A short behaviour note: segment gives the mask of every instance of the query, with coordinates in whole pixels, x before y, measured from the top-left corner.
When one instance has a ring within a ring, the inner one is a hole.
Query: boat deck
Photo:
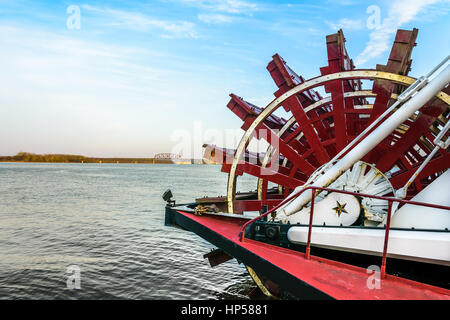
[[[410,300],[450,300],[450,291],[445,289],[425,284],[390,275],[381,280],[379,288],[369,289],[368,280],[374,274],[369,274],[366,269],[314,256],[307,260],[304,253],[279,247],[248,239],[241,242],[239,238],[239,233],[246,220],[216,216],[196,216],[190,213],[179,211],[174,208],[166,207],[166,225],[177,225],[200,236],[257,272],[269,278],[299,298],[310,299],[377,300],[397,300],[401,299]]]

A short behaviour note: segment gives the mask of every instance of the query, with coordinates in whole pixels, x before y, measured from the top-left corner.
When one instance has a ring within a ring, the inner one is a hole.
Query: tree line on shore
[[[13,156],[0,156],[0,162],[36,162],[71,163],[171,163],[170,161],[166,161],[156,160],[153,158],[98,158],[86,157],[81,155],[59,154],[37,154],[25,152],[20,152]]]

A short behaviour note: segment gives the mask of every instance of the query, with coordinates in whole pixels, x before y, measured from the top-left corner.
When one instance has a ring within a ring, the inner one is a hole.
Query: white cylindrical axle
[[[375,147],[398,127],[444,88],[450,81],[450,65],[449,65],[426,85],[406,102],[392,115],[383,122],[371,133],[351,150],[341,159],[314,182],[313,185],[320,187],[327,187],[343,173]],[[280,209],[277,218],[282,219],[282,216],[289,216],[301,210],[303,206],[311,200],[312,193],[307,191]],[[301,191],[305,186],[295,188],[294,193]]]

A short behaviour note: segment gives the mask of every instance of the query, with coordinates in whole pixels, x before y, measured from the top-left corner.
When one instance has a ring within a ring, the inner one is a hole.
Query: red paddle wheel
[[[222,199],[224,210],[234,214],[246,211],[259,211],[266,205],[269,209],[278,204],[298,186],[305,184],[314,172],[333,158],[396,101],[399,95],[417,79],[407,76],[411,68],[411,54],[416,40],[418,29],[411,30],[398,30],[386,65],[378,65],[373,70],[357,70],[345,47],[345,39],[342,30],[326,37],[328,65],[320,69],[321,76],[307,80],[293,71],[277,53],[266,67],[279,90],[274,93],[276,100],[264,108],[258,107],[232,93],[227,107],[243,121],[242,128],[245,133],[237,150],[224,149],[211,145],[205,145],[205,159],[222,164],[222,171],[229,173],[227,197]],[[376,169],[389,180],[391,187],[380,191],[379,195],[392,195],[393,189],[402,188],[434,148],[433,141],[449,119],[449,87],[437,95],[367,154],[362,160]],[[449,152],[441,148],[407,190],[408,200],[429,184],[445,170],[450,162]],[[257,193],[236,194],[236,179],[244,173],[258,177]],[[270,145],[265,153],[252,152],[248,147],[252,139],[264,139]],[[285,94],[292,89],[298,91],[292,95]],[[212,199],[196,199],[200,202],[207,202]]]
[[[448,247],[450,243],[448,217],[448,199],[440,189],[450,186],[448,169],[450,161],[449,144],[450,66],[436,75],[438,70],[450,61],[448,57],[426,76],[416,79],[408,76],[412,64],[411,56],[418,30],[398,30],[386,65],[377,65],[375,69],[356,69],[345,47],[345,40],[342,30],[326,37],[328,65],[320,69],[320,75],[307,80],[293,71],[277,53],[266,67],[278,88],[274,94],[276,98],[263,109],[232,93],[227,107],[243,121],[242,128],[245,132],[235,151],[205,144],[205,160],[220,164],[223,172],[228,173],[227,197],[196,199],[196,203],[175,206],[168,191],[163,197],[167,202],[165,224],[194,232],[218,248],[205,255],[213,266],[235,258],[246,266],[250,275],[265,295],[281,297],[285,291],[304,298],[371,299],[449,299],[447,269],[449,264]],[[367,285],[367,265],[373,265],[380,256],[383,287],[378,291]],[[245,174],[258,178],[257,191],[237,193],[237,179]],[[261,142],[268,146],[263,152],[254,149],[254,142]],[[386,268],[387,257],[394,261],[390,275]]]

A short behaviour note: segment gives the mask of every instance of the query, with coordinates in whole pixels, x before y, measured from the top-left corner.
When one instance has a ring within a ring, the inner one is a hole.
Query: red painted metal
[[[410,57],[418,34],[418,30],[414,28],[412,31],[404,30],[398,30],[390,54],[387,64],[385,66],[381,65],[377,65],[377,70],[400,74],[404,75],[408,75],[410,69],[411,63]],[[381,114],[386,110],[392,93],[400,93],[401,89],[393,83],[386,81],[380,80],[374,82],[372,90],[373,92],[377,93],[373,108],[373,112],[370,118],[370,122],[372,122]]]
[[[259,211],[261,207],[261,200],[236,200],[234,201],[234,205],[235,207],[237,212],[252,211]],[[278,205],[282,200],[283,199],[271,199],[269,198],[263,203],[268,206],[268,210]]]
[[[324,86],[326,92],[331,93],[333,122],[334,126],[334,136],[336,140],[336,149],[338,153],[342,149],[348,144],[347,129],[354,126],[349,124],[351,118],[355,121],[354,117],[348,117],[345,113],[347,109],[353,109],[353,99],[344,99],[344,93],[352,91],[357,87],[361,87],[358,81],[355,82],[351,80],[335,80]],[[322,75],[354,69],[354,65],[345,48],[345,38],[341,29],[335,34],[329,35],[326,37],[328,60],[328,66],[321,68]]]
[[[330,159],[326,151],[320,144],[320,136],[326,137],[326,130],[327,130],[322,122],[314,125],[309,120],[309,116],[304,109],[321,98],[317,91],[309,90],[305,92],[294,96],[288,99],[284,102],[283,106],[286,111],[291,111],[296,119],[298,126],[297,130],[302,130],[309,145],[313,148],[318,161],[321,165]],[[276,53],[267,68],[271,74],[272,77],[279,88],[274,94],[277,98],[292,88],[304,82],[304,79],[289,68],[284,60]],[[319,109],[309,113],[312,115],[318,116],[323,109]]]
[[[313,150],[317,159],[319,162],[319,164],[324,164],[330,160],[329,156],[325,149],[322,145],[320,139],[318,135],[314,129],[313,124],[310,119],[307,115],[305,111],[303,106],[298,99],[296,95],[286,100],[284,104],[285,108],[288,106],[295,118],[306,139]]]
[[[386,266],[387,254],[389,235],[391,217],[392,203],[390,199],[388,202],[388,208],[386,226],[385,236],[384,243],[382,258],[381,271],[381,276],[385,278],[386,272]]]
[[[246,162],[244,162],[238,165],[238,170],[254,176],[260,178],[262,178],[268,181],[293,189],[298,186],[304,184],[305,181],[300,180],[296,178],[290,176],[286,174],[275,171],[268,168],[261,167],[255,164],[253,164]],[[222,169],[223,172],[228,172],[231,168],[231,164],[223,164]]]
[[[447,169],[449,165],[450,161],[450,152],[444,150],[444,155],[441,153],[431,160],[428,164],[418,176],[415,181],[420,181],[431,177],[436,175],[437,172],[441,172]],[[411,176],[411,172],[413,172],[421,165],[418,163],[413,166],[408,164],[409,166],[408,168],[395,173],[390,180],[394,188],[399,188],[403,186],[408,180]]]
[[[267,125],[263,123],[257,130],[262,130],[264,133],[264,137],[267,142],[273,146],[277,147],[280,153],[286,157],[293,163],[297,165],[301,171],[308,175],[312,174],[316,168],[303,157],[296,152],[294,148],[287,144],[272,131]]]
[[[314,211],[315,195],[316,193],[314,189],[311,189],[312,195],[311,204],[310,215],[310,219],[309,224],[307,241],[306,250],[306,259],[310,259],[310,253],[311,241],[312,227]]]
[[[196,216],[179,210],[178,213],[212,231],[220,238],[230,242],[234,246],[242,248],[268,262],[277,268],[286,272],[314,288],[336,299],[347,300],[450,300],[450,290],[445,289],[387,274],[381,281],[381,289],[370,289],[367,285],[368,275],[366,269],[335,261],[311,255],[310,259],[306,259],[305,254],[300,252],[248,239],[241,241],[238,235],[243,226],[243,220],[239,219],[204,215],[205,216]]]
[[[448,105],[440,100],[433,98],[428,104],[421,108],[421,112],[416,120],[411,125],[408,131],[404,134],[401,137],[395,144],[395,148],[391,148],[390,152],[383,154],[376,154],[371,157],[371,160],[377,162],[377,168],[383,172],[389,170],[397,160],[403,156],[406,156],[406,151],[414,152],[413,148],[421,137],[443,112],[445,112],[448,107]],[[421,148],[425,155],[425,157],[432,151],[427,148]],[[450,93],[450,87],[443,91]],[[419,160],[413,162],[423,162]]]

